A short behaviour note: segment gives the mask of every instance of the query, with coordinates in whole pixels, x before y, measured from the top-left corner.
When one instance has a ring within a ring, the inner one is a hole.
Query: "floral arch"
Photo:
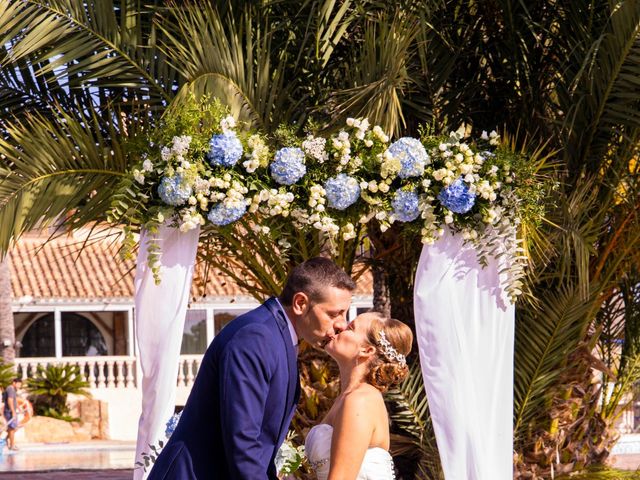
[[[114,197],[110,220],[126,224],[128,252],[135,246],[134,233],[141,232],[136,281],[137,337],[143,374],[143,413],[140,420],[137,455],[161,438],[165,422],[172,412],[180,341],[195,258],[202,231],[223,238],[228,231],[258,233],[284,259],[296,247],[296,235],[312,235],[335,257],[350,255],[374,220],[382,232],[394,224],[418,234],[425,246],[417,268],[414,303],[416,331],[423,374],[443,467],[448,478],[482,478],[482,471],[492,473],[491,478],[512,478],[512,404],[514,301],[519,294],[526,261],[519,244],[519,224],[537,218],[540,186],[532,181],[533,171],[523,156],[512,151],[494,131],[472,139],[457,131],[444,136],[423,129],[420,138],[403,137],[394,141],[378,126],[371,126],[367,119],[348,119],[343,129],[328,136],[310,132],[301,138],[283,126],[272,139],[242,127],[217,100],[205,98],[168,110],[160,127],[130,141],[129,148],[135,164]],[[469,477],[473,464],[481,471]]]

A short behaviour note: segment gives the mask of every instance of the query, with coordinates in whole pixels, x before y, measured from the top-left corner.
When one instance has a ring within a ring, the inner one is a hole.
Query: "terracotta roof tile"
[[[133,295],[133,284],[135,273],[135,262],[131,260],[122,260],[118,254],[121,243],[116,234],[87,242],[82,253],[78,253],[84,241],[86,234],[61,236],[47,242],[49,235],[45,232],[25,234],[9,253],[9,259],[13,297],[17,299],[28,296],[38,299],[131,299]],[[203,265],[196,267],[196,272],[191,292],[192,298],[210,298],[219,296],[230,297],[248,295],[241,290],[230,277],[220,272],[209,271],[205,293],[202,288],[202,279],[205,275]],[[363,295],[370,295],[372,291],[372,279],[369,272],[359,279],[356,294]]]

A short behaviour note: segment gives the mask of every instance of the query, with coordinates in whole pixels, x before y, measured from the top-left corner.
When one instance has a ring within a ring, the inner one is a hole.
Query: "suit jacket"
[[[216,336],[206,352],[179,422],[167,445],[163,448],[147,480],[166,480],[245,479],[250,480],[277,479],[274,458],[287,433],[300,393],[296,353],[284,312],[273,297],[256,309],[241,316],[231,322]]]

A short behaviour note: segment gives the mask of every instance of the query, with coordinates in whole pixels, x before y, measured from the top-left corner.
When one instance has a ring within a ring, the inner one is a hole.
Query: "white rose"
[[[141,184],[144,184],[145,180],[145,177],[143,173],[137,170],[135,170],[134,169],[133,174],[135,181]]]
[[[153,164],[150,159],[146,159],[143,163],[142,168],[143,166],[143,170],[147,172],[151,172],[153,169]]]

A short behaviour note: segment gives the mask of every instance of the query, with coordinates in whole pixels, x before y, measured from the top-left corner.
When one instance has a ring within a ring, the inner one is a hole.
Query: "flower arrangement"
[[[306,457],[304,445],[298,446],[294,446],[293,439],[295,436],[295,432],[289,431],[284,442],[280,447],[277,453],[274,461],[278,474],[280,478],[286,478],[292,475],[300,468]]]
[[[504,253],[516,258],[507,291],[513,298],[519,294],[524,265],[515,234],[520,219],[532,210],[529,204],[536,201],[536,196],[525,191],[537,188],[524,180],[529,178],[525,159],[502,145],[497,132],[485,133],[475,140],[454,132],[448,135],[434,135],[424,131],[419,138],[404,137],[392,142],[379,126],[371,126],[367,119],[348,119],[343,129],[327,138],[309,135],[304,139],[288,136],[279,145],[259,133],[242,130],[217,101],[204,99],[174,113],[144,141],[136,153],[139,161],[114,202],[113,217],[133,225],[144,225],[151,230],[166,220],[184,231],[196,228],[231,228],[239,221],[261,229],[265,219],[283,217],[300,229],[318,229],[330,242],[357,240],[356,232],[375,218],[383,232],[396,222],[417,229],[424,244],[434,243],[448,228],[461,233],[465,240],[481,245],[481,259],[494,253],[497,241],[508,243]],[[157,255],[150,251],[150,262],[157,261]]]
[[[159,441],[157,445],[150,445],[150,452],[143,452],[141,455],[143,461],[136,462],[136,467],[141,468],[145,471],[151,468],[157,459],[162,449],[166,444],[175,430],[179,421],[182,412],[174,413],[171,418],[167,421],[165,431],[165,439]]]

